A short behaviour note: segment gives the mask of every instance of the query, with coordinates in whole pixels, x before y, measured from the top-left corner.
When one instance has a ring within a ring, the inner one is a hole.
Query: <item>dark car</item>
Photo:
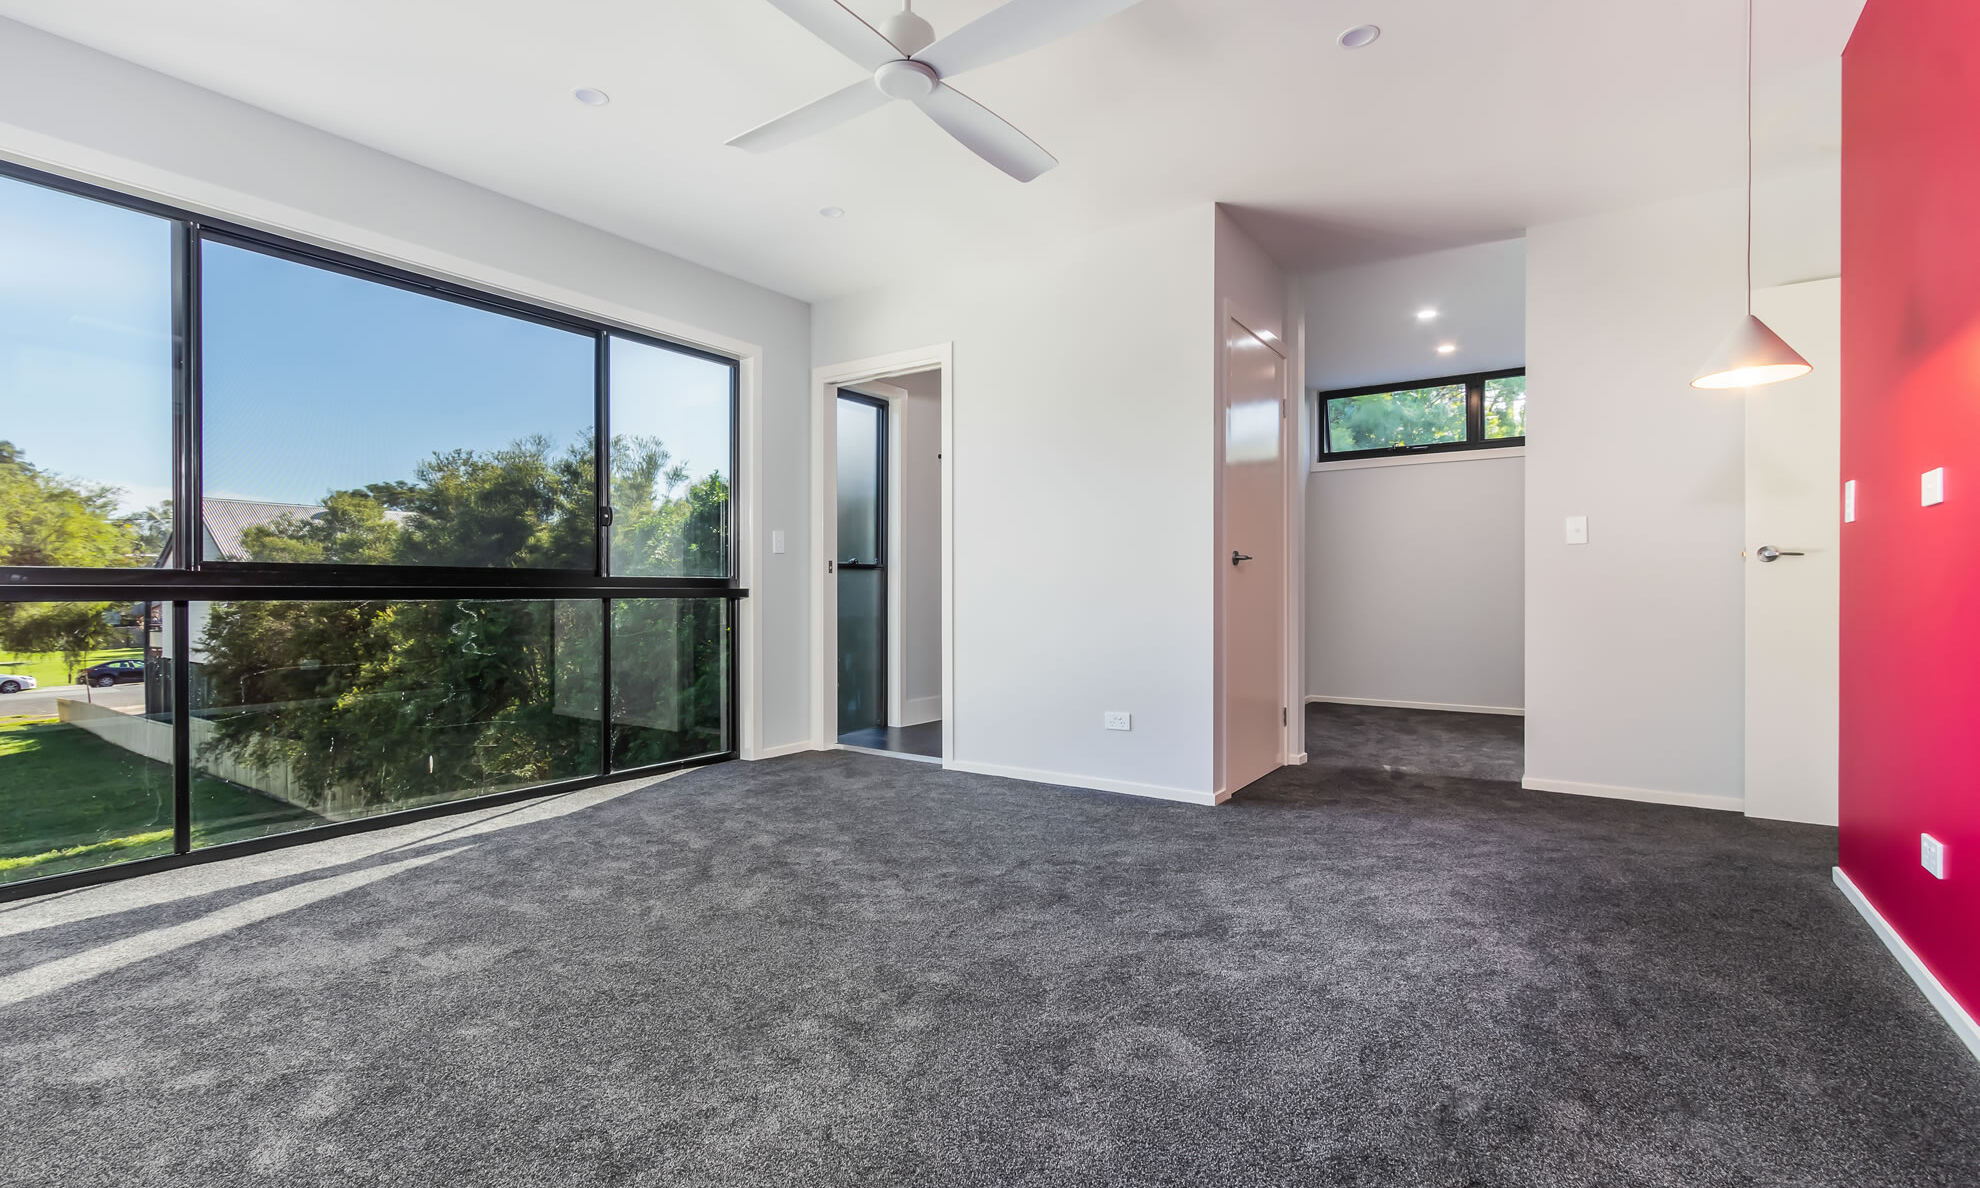
[[[127,659],[106,662],[84,669],[80,675],[81,682],[98,687],[108,687],[123,683],[138,682],[144,680],[145,666],[143,660]]]

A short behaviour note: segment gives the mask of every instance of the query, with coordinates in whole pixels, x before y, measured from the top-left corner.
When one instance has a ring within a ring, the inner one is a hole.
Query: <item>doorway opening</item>
[[[872,377],[825,382],[827,435],[820,454],[828,469],[821,488],[829,501],[821,520],[828,613],[824,615],[826,682],[823,701],[827,745],[942,763],[948,740],[945,631],[944,369],[925,365]]]

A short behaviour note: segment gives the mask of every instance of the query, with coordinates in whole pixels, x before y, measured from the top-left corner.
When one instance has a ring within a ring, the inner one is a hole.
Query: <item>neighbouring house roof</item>
[[[269,524],[284,518],[311,519],[325,510],[322,506],[214,498],[204,499],[204,524],[202,556],[208,559],[238,561],[247,559],[241,538],[248,529]]]

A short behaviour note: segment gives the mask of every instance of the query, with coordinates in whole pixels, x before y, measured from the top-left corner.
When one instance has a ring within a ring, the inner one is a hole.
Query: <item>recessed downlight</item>
[[[1381,31],[1377,25],[1365,24],[1350,28],[1340,34],[1338,41],[1343,48],[1358,49],[1370,45],[1380,37]]]
[[[1435,349],[1439,355],[1449,355],[1455,353],[1458,349],[1456,344],[1447,342],[1438,345]]]
[[[572,94],[577,101],[587,106],[596,107],[602,107],[610,102],[610,96],[602,90],[589,87],[582,87],[574,90]]]
[[[836,206],[827,206],[820,209],[818,213],[823,217],[827,219],[839,219],[844,217],[846,213],[843,208]]]
[[[1427,322],[1434,321],[1439,315],[1439,310],[1433,307],[1426,306],[1416,311],[1415,317],[1420,322]]]

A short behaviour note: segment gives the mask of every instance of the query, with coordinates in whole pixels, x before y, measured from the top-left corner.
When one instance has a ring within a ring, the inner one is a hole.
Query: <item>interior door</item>
[[[1807,376],[1746,393],[1745,706],[1745,807],[1749,816],[1832,825],[1837,823],[1840,470],[1840,280],[1828,279],[1756,291],[1753,311],[1808,359],[1815,369]]]
[[[887,725],[887,533],[886,516],[887,402],[851,392],[841,392],[836,402],[837,526],[837,734],[842,735]]]
[[[1224,554],[1217,559],[1223,578],[1223,789],[1235,792],[1283,764],[1286,647],[1285,638],[1285,359],[1240,322],[1229,318],[1225,329],[1224,448],[1222,467]]]

